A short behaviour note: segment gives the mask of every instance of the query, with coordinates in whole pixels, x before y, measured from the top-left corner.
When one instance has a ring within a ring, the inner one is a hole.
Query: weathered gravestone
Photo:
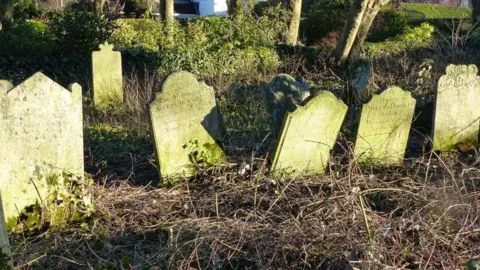
[[[368,104],[363,105],[354,152],[356,159],[360,162],[368,162],[374,164],[382,165],[401,164],[404,157],[414,113],[416,101],[408,91],[404,91],[398,87],[391,87],[379,95],[375,95]]]
[[[0,257],[0,269],[13,269],[13,264],[11,256],[11,251],[8,237],[7,228],[5,220],[5,217],[3,209],[1,195],[0,196],[0,252],[1,250]],[[0,84],[1,86],[1,81]]]
[[[475,65],[449,65],[446,70],[446,74],[439,79],[436,100],[434,118],[434,127],[433,150],[453,150],[457,144],[462,143],[476,145],[478,141],[480,113],[480,78],[477,74],[478,70]]]
[[[371,71],[372,67],[370,62],[358,62],[356,67],[352,71],[352,75],[349,81],[351,86],[354,90],[355,96],[360,102],[366,101],[371,95],[379,90],[377,86],[372,79]]]
[[[83,179],[84,168],[83,157],[83,143],[82,100],[81,87],[77,84],[72,85],[68,91],[41,73],[37,73],[9,91],[0,94],[0,189],[3,202],[3,208],[8,227],[15,225],[20,212],[27,207],[37,203],[41,205],[48,196],[49,188],[56,184],[56,176],[67,172]]]
[[[320,91],[317,95],[307,102],[304,106],[300,106],[293,112],[287,114],[272,165],[272,171],[276,174],[323,174],[328,163],[330,152],[334,145],[338,134],[347,111],[347,106],[330,92]]]
[[[121,53],[117,51],[113,51],[113,45],[106,43],[99,46],[101,51],[93,51],[92,56],[93,93],[95,107],[96,106],[101,107],[118,104],[123,102],[123,87],[122,68]]]
[[[157,153],[161,178],[176,178],[184,176],[188,177],[195,174],[197,165],[213,165],[224,161],[225,155],[219,144],[224,138],[225,134],[222,118],[216,104],[214,90],[203,82],[199,82],[192,73],[185,72],[175,72],[166,78],[161,88],[161,92],[156,94],[155,100],[150,104],[150,112]]]
[[[279,134],[286,112],[292,112],[305,100],[310,96],[310,93],[308,85],[300,79],[298,80],[287,74],[278,74],[267,87],[266,92],[266,98],[270,113],[272,128],[272,132],[275,137]]]

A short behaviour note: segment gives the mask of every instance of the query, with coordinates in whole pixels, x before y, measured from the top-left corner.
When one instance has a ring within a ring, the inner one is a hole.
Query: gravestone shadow
[[[226,130],[225,121],[218,107],[214,107],[204,118],[201,124],[210,136],[216,141],[219,146],[223,149],[223,142],[227,141],[228,139]]]
[[[431,138],[432,138],[434,106],[433,100],[417,101],[417,105],[415,108],[414,117],[412,123],[405,156],[407,158],[417,158],[428,152],[432,149]]]

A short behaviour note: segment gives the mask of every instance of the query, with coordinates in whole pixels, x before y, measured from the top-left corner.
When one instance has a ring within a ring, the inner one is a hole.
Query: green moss
[[[18,218],[10,217],[12,218],[9,218],[6,222],[6,226],[8,231],[12,230],[17,224]]]
[[[223,151],[219,145],[215,143],[209,144],[207,143],[200,146],[197,140],[191,141],[183,147],[189,152],[189,157],[191,161],[194,165],[202,167],[211,166],[219,163],[225,160],[225,155]]]
[[[457,134],[456,136],[452,136],[452,134],[447,132],[443,132],[445,133],[438,134],[435,136],[434,145],[434,150],[442,150],[446,151],[451,150],[456,150],[456,146],[460,143],[463,143],[467,145],[477,145],[478,143],[478,133],[468,134]]]

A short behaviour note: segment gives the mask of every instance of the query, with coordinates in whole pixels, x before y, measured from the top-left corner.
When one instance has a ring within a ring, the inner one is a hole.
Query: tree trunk
[[[362,45],[367,35],[373,21],[381,7],[389,1],[387,0],[355,0],[349,12],[349,15],[335,49],[333,55],[338,64],[342,65],[352,56],[359,54]],[[352,47],[354,51],[352,54]]]
[[[172,24],[170,23],[173,22],[174,18],[174,0],[160,0],[159,3],[159,11],[161,19],[164,21],[166,25]]]
[[[174,0],[165,0],[165,13],[163,18],[164,18],[166,24],[169,25],[173,22],[174,18]]]
[[[354,59],[360,56],[362,46],[364,42],[367,37],[369,30],[375,18],[382,7],[384,5],[389,1],[387,0],[375,0],[370,2],[364,14],[362,22],[360,28],[359,28],[353,45],[349,53],[348,59]]]
[[[287,44],[291,45],[295,45],[297,44],[299,32],[301,15],[302,0],[290,0],[289,5],[289,10],[292,12],[287,35],[287,41],[286,39]]]
[[[94,0],[95,10],[96,14],[98,15],[102,15],[104,11],[104,7],[105,3],[106,0]]]
[[[237,6],[237,0],[227,0],[227,4],[228,14],[231,16],[235,14],[238,4]]]

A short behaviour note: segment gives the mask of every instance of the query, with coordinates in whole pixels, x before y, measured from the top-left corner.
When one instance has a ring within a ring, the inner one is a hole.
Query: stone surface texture
[[[11,249],[9,241],[6,223],[5,219],[5,215],[3,209],[1,195],[0,196],[0,249],[3,255],[3,257],[1,257],[7,259],[5,260],[0,260],[0,269],[6,269],[10,268],[13,269],[13,263],[11,255]]]
[[[26,207],[36,203],[40,204],[46,199],[49,184],[48,180],[51,175],[67,172],[83,178],[84,169],[83,154],[83,128],[81,87],[77,84],[70,85],[70,92],[41,73],[37,73],[9,91],[1,93],[0,100],[0,143],[2,151],[0,151],[0,187],[6,221],[8,226],[15,223],[19,213]]]
[[[92,60],[93,92],[93,97],[95,106],[100,107],[104,107],[123,103],[123,87],[122,66],[121,53],[117,51],[113,51],[113,45],[106,43],[101,45],[100,46],[100,51],[94,51],[92,54]]]
[[[453,150],[457,144],[462,143],[476,145],[478,140],[480,113],[480,77],[477,76],[478,70],[475,65],[449,65],[446,70],[446,74],[439,79],[435,106],[434,121],[433,150]]]
[[[213,88],[206,85],[203,81],[199,82],[193,74],[181,71],[173,73],[164,81],[160,92],[156,94],[155,100],[150,104],[150,113],[155,141],[160,174],[161,178],[173,178],[194,176],[197,165],[213,165],[224,161],[225,155],[220,145],[225,135],[225,130],[221,116],[215,100],[215,96]]]
[[[272,170],[274,174],[285,174],[294,175],[301,174],[305,175],[324,174],[330,156],[330,152],[336,141],[338,134],[347,111],[347,106],[330,92],[320,91],[317,95],[309,100],[304,106],[300,106],[293,112],[287,114],[272,165]]]
[[[357,161],[362,162],[367,162],[373,164],[384,165],[401,164],[404,157],[414,113],[416,101],[408,91],[404,91],[398,87],[390,87],[379,95],[374,95],[370,102],[363,106],[354,150],[354,154]]]

